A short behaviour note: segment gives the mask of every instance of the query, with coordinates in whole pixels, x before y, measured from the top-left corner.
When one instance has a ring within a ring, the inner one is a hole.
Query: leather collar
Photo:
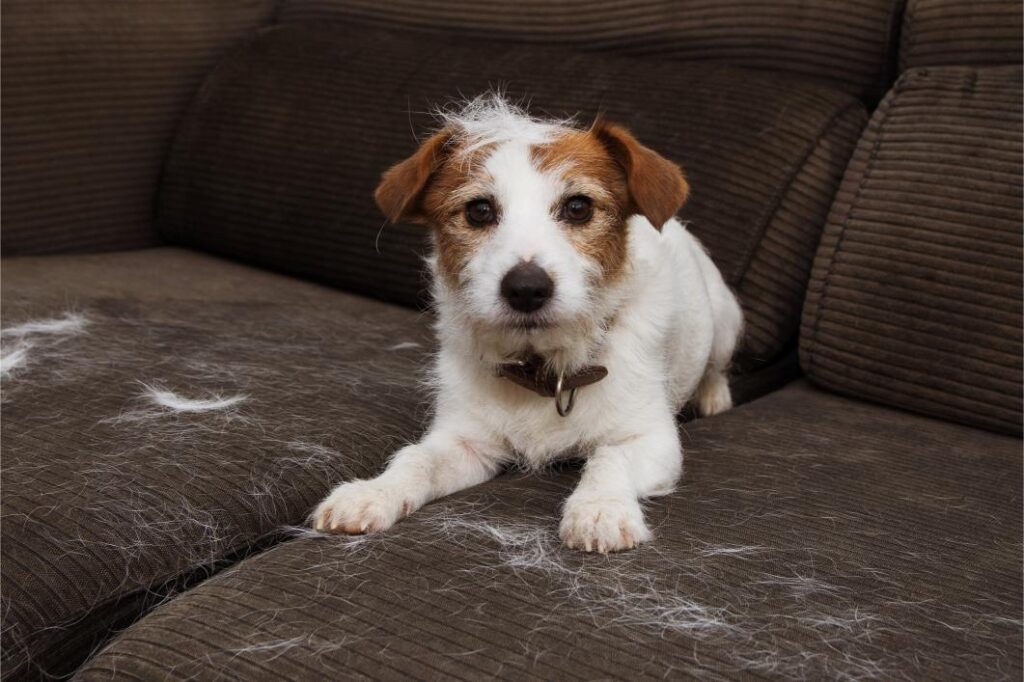
[[[546,367],[544,359],[538,355],[534,355],[525,360],[499,365],[497,369],[498,376],[509,380],[544,397],[557,397],[559,376]],[[599,382],[609,374],[607,368],[599,365],[587,365],[573,373],[562,376],[561,392],[573,392],[579,388]]]

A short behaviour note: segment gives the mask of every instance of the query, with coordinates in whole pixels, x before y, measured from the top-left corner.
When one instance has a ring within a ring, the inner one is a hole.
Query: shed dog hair
[[[679,167],[643,145],[623,128],[600,119],[587,130],[568,121],[538,120],[496,95],[487,95],[443,116],[443,125],[414,155],[385,171],[374,198],[389,221],[422,223],[433,230],[434,248],[430,258],[440,346],[433,372],[437,395],[434,419],[421,441],[398,450],[381,476],[340,484],[315,510],[311,520],[318,530],[353,534],[381,532],[428,502],[491,479],[510,461],[536,468],[567,454],[587,460],[578,486],[565,503],[559,534],[568,546],[599,552],[625,550],[651,538],[639,500],[671,492],[682,471],[682,453],[674,415],[693,397],[704,416],[732,407],[725,374],[743,325],[740,306],[700,244],[674,216],[686,199],[689,188]],[[514,380],[520,366],[535,367],[538,379]],[[558,397],[548,395],[556,377],[567,378]],[[574,393],[563,388],[574,381],[581,386]]]

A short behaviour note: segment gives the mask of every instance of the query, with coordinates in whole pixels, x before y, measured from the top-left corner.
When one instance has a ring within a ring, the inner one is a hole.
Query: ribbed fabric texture
[[[973,0],[969,2],[959,2],[952,0],[908,0],[901,36],[900,54],[899,58],[901,69],[927,66],[950,65],[978,66],[982,65],[1021,64],[1024,38],[1024,4],[1019,0]]]
[[[416,436],[431,408],[420,382],[431,338],[428,321],[414,312],[194,254],[158,251],[4,261],[3,328],[78,312],[87,320],[78,334],[4,336],[4,353],[27,345],[27,362],[3,378],[2,546],[3,680],[44,679],[72,671],[111,630],[132,621],[146,602],[160,598],[180,580],[246,551],[283,525],[298,524],[337,480],[374,474],[387,454]],[[147,398],[147,385],[192,400],[244,397],[235,407],[205,412],[176,412]]]
[[[3,265],[4,329],[28,320],[61,319],[72,309],[87,320],[77,335],[3,336],[5,353],[28,344],[26,364],[3,378],[2,550],[3,679],[39,678],[70,671],[113,631],[126,626],[151,604],[205,577],[216,562],[229,562],[254,549],[278,526],[298,523],[336,481],[375,473],[385,457],[424,427],[431,405],[421,384],[433,345],[429,316],[180,249],[166,247],[121,253],[6,259]],[[247,396],[237,409],[203,414],[165,412],[143,397],[143,381],[189,398]],[[737,404],[771,390],[793,375],[795,362],[785,361],[745,376],[733,386]]]
[[[177,121],[204,75],[231,43],[269,21],[274,0],[159,1],[93,0],[14,0],[4,3],[2,33],[3,145],[3,215],[2,248],[5,255],[124,249],[151,245],[159,241],[153,224],[154,202],[160,169]]]
[[[772,357],[778,352],[779,342],[794,338],[800,323],[801,305],[793,303],[805,294],[812,261],[807,256],[809,246],[817,244],[830,205],[842,177],[844,165],[838,161],[850,155],[849,141],[858,139],[864,124],[862,111],[844,109],[820,128],[820,136],[800,163],[770,209],[770,216],[763,223],[761,237],[742,261],[747,263],[733,284],[741,294],[745,312],[744,352],[751,358],[741,358],[741,364]],[[708,236],[702,238],[726,242],[725,235]],[[727,247],[723,242],[719,247],[723,252]],[[717,197],[724,204],[725,197]]]
[[[559,46],[667,60],[719,60],[749,67],[782,71],[831,80],[856,93],[880,95],[887,88],[890,45],[902,3],[895,0],[723,0],[527,0],[511,3],[498,0],[402,0],[383,2],[369,0],[283,0],[281,22],[339,20],[386,28],[399,27],[448,36],[452,42],[476,38],[495,38],[540,45]]]
[[[802,324],[801,349],[803,368],[816,382],[845,393],[981,427],[1019,434],[1021,430],[1022,310],[1022,163],[1021,68],[934,68],[906,72],[877,111],[849,167],[816,257]]]
[[[457,95],[479,93],[498,83],[507,84],[511,98],[528,94],[534,113],[580,113],[583,122],[602,110],[609,119],[628,125],[642,141],[685,166],[693,196],[680,215],[704,242],[745,305],[749,328],[743,363],[752,366],[771,362],[795,333],[807,274],[830,201],[866,116],[857,99],[833,89],[774,74],[703,65],[685,65],[544,50],[534,47],[492,45],[447,46],[401,33],[291,25],[269,31],[226,60],[205,83],[176,140],[165,175],[160,210],[162,233],[168,240],[407,305],[423,304],[426,286],[421,259],[427,244],[427,231],[420,226],[386,225],[371,197],[381,171],[415,151],[414,131],[421,136],[436,124],[424,111]]]
[[[1021,674],[1021,441],[838,397],[800,383],[723,415],[686,426],[687,474],[676,494],[650,501],[647,515],[657,535],[651,546],[606,557],[562,549],[555,537],[561,504],[578,479],[572,472],[534,476],[512,474],[427,506],[383,535],[354,544],[331,536],[304,538],[275,547],[220,574],[140,620],[79,672],[80,681],[217,679],[311,681],[330,679],[582,680],[605,679],[1018,679]]]

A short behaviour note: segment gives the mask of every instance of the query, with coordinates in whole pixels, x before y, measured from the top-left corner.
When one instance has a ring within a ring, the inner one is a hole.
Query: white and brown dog
[[[311,516],[317,530],[355,534],[382,531],[430,501],[491,479],[509,461],[538,467],[568,453],[587,459],[579,485],[566,502],[559,532],[567,546],[602,552],[625,550],[651,538],[639,500],[671,492],[682,471],[682,454],[675,415],[694,396],[702,415],[718,413],[732,406],[725,372],[742,329],[740,306],[700,244],[675,217],[689,189],[678,166],[642,145],[623,128],[599,121],[589,129],[574,127],[570,121],[539,121],[497,96],[486,96],[445,117],[445,125],[411,157],[385,172],[374,198],[389,220],[424,223],[433,229],[435,249],[430,259],[440,347],[434,371],[437,393],[436,415],[423,440],[399,450],[379,477],[339,484]]]

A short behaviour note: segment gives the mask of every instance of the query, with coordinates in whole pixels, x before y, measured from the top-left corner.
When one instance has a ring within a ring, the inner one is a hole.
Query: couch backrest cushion
[[[831,200],[866,117],[859,100],[838,90],[778,75],[703,65],[687,69],[678,64],[491,44],[447,46],[417,36],[354,27],[287,25],[266,32],[223,62],[204,84],[174,144],[164,178],[159,221],[168,240],[402,304],[419,305],[426,299],[422,262],[429,231],[417,225],[387,225],[371,199],[381,172],[416,150],[414,131],[422,136],[435,122],[425,111],[453,96],[482,92],[495,83],[508,83],[510,92],[530,95],[534,113],[582,112],[583,122],[599,111],[631,128],[640,139],[686,167],[692,188],[691,199],[681,214],[707,246],[746,306],[748,325],[746,355],[754,365],[773,360],[795,335],[810,265]]]
[[[978,66],[982,65],[1021,64],[1024,35],[1024,3],[1020,0],[908,0],[901,32],[899,61],[901,69],[929,66],[950,65]]]
[[[969,68],[936,68],[907,71],[875,114],[851,162],[831,214],[814,265],[802,324],[801,357],[803,368],[816,382],[846,393],[985,428],[1014,433],[1021,433],[1022,353],[1022,71],[1019,67]]]
[[[568,46],[578,49],[674,60],[719,60],[748,67],[787,71],[840,83],[855,94],[881,96],[890,82],[895,46],[890,39],[898,25],[902,0],[647,0],[597,3],[589,0],[399,0],[283,0],[280,22],[338,20],[445,35],[453,41],[469,38],[505,39],[536,44]]]
[[[231,43],[271,20],[274,0],[185,0],[178,2],[140,2],[133,0],[5,0],[2,26],[3,156],[2,190],[3,202],[2,250],[5,256],[70,251],[102,251],[154,245],[159,240],[152,220],[159,173],[177,121],[205,74]]]

